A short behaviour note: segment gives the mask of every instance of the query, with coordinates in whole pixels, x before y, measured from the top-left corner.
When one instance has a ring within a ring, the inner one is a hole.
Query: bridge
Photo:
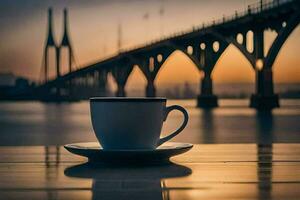
[[[109,73],[113,76],[117,86],[117,90],[115,96],[122,97],[126,96],[125,86],[129,76],[132,72],[134,66],[138,66],[147,80],[147,85],[145,89],[145,97],[156,97],[156,89],[155,80],[159,71],[168,57],[175,51],[178,50],[182,52],[193,61],[198,70],[203,72],[203,76],[200,81],[200,93],[197,99],[197,103],[198,107],[214,107],[218,106],[218,99],[213,90],[213,81],[211,77],[212,72],[219,58],[230,44],[234,45],[245,57],[248,60],[256,74],[255,89],[250,101],[250,107],[261,109],[271,109],[279,106],[279,100],[278,95],[274,93],[274,88],[272,66],[282,46],[294,29],[298,26],[300,19],[300,0],[275,0],[270,2],[253,5],[249,5],[247,10],[240,13],[236,12],[232,17],[224,17],[207,25],[202,25],[199,27],[194,27],[190,30],[172,35],[132,49],[124,50],[112,56],[94,63],[74,69],[74,59],[72,47],[69,39],[67,25],[67,11],[65,10],[65,18],[64,34],[60,44],[56,44],[53,38],[52,27],[52,11],[49,9],[49,28],[44,55],[44,63],[43,67],[44,75],[44,83],[39,86],[35,92],[40,99],[49,100],[72,100],[88,98],[90,96],[107,96],[107,77]],[[48,80],[48,48],[52,47],[56,49],[56,79]],[[60,73],[60,49],[66,47],[69,51],[69,73],[62,75]],[[276,31],[277,35],[267,53],[264,52],[264,30],[271,30]]]

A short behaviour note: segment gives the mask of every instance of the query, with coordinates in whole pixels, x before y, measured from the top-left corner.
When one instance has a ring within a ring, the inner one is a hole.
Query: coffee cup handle
[[[171,105],[173,106],[166,107],[164,119],[164,121],[166,120],[169,113],[174,110],[178,110],[182,112],[184,116],[184,118],[183,122],[179,128],[174,132],[165,137],[159,139],[157,146],[159,146],[167,141],[171,139],[180,133],[186,126],[188,122],[189,117],[187,111],[182,107],[178,105]]]

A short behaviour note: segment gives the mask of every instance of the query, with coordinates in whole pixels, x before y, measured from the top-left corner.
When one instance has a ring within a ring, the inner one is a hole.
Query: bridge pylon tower
[[[47,37],[45,45],[43,58],[42,71],[44,72],[43,79],[44,83],[50,82],[49,81],[49,50],[52,48],[56,49],[55,50],[55,57],[56,79],[60,78],[62,75],[61,68],[62,70],[61,55],[62,48],[67,48],[68,50],[68,73],[72,72],[74,70],[75,62],[73,50],[69,36],[68,29],[68,22],[67,9],[64,9],[63,35],[62,39],[59,44],[55,41],[53,29],[53,13],[52,8],[48,8],[48,28]],[[64,87],[64,84],[60,82],[59,83],[55,85],[55,98],[60,98],[61,96],[61,89]],[[69,94],[73,93],[72,92],[72,84],[73,80],[68,80],[67,84],[65,86],[68,86]],[[48,95],[52,97],[50,93],[51,88],[48,88],[50,89],[44,92],[46,96]]]
[[[52,19],[53,15],[52,8],[49,8],[48,11],[48,29],[46,42],[44,50],[43,55],[42,71],[44,72],[44,76],[43,81],[46,82],[48,81],[49,73],[49,50],[52,48],[56,49],[55,50],[56,71],[57,75],[59,75],[59,54],[59,48],[58,48],[54,38],[53,31],[53,24]]]
[[[63,15],[63,36],[59,46],[58,47],[58,57],[59,69],[61,69],[63,67],[61,61],[62,55],[61,55],[63,48],[66,48],[68,51],[68,58],[67,56],[68,64],[68,73],[71,73],[74,69],[75,64],[75,60],[72,46],[69,35],[68,24],[68,12],[66,8],[64,8]],[[73,80],[69,80],[67,84],[68,86],[69,96],[72,96],[73,94]],[[58,74],[58,78],[60,75],[61,74]]]
[[[67,48],[68,50],[68,62],[69,74],[73,70],[75,63],[74,55],[72,45],[70,41],[68,29],[68,12],[66,8],[65,8],[63,12],[64,14],[63,28],[64,30],[62,39],[60,44],[58,48],[59,53],[58,56],[59,61],[60,65],[61,65],[60,60],[61,62],[61,52],[62,48]],[[59,67],[61,68],[61,66]]]

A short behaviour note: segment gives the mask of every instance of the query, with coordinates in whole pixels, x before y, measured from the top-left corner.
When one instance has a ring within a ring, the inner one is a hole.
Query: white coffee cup
[[[90,108],[92,125],[97,138],[104,150],[145,149],[155,149],[160,145],[174,137],[184,129],[188,121],[188,114],[186,110],[180,106],[176,105],[166,107],[166,98],[126,98],[118,97],[112,98],[100,97],[90,98]],[[168,115],[173,110],[178,110],[182,112],[184,116],[183,124],[176,131],[165,137],[161,138],[160,137],[162,126]]]

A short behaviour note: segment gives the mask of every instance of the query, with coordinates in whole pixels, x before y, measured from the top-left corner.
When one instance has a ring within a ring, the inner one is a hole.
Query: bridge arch
[[[147,83],[147,79],[142,71],[138,65],[134,65],[132,70],[127,80],[125,87],[128,96],[144,96],[145,94],[144,90],[145,90]]]
[[[251,64],[253,66],[255,66],[255,62],[256,62],[253,58],[252,56],[243,45],[244,44],[241,44],[237,41],[235,37],[225,37],[222,35],[214,31],[215,32],[210,32],[210,34],[211,34],[215,37],[222,41],[226,42],[228,45],[233,44],[246,58]],[[247,38],[243,38],[244,40]]]
[[[193,55],[193,53],[196,49],[191,45],[187,45],[185,49],[185,46],[181,46],[174,43],[174,42],[170,42],[166,45],[173,50],[171,51],[173,51],[168,57],[176,51],[179,51],[186,55],[198,68],[199,69],[201,69],[201,66],[198,60]]]
[[[200,74],[199,70],[195,64],[185,53],[180,50],[176,50],[172,52],[161,66],[155,78],[155,85],[157,86],[159,95],[165,95],[170,98],[175,97],[182,97],[181,91],[179,86],[183,86],[185,84],[191,87],[192,92],[194,92],[194,97],[198,93],[199,87],[198,88],[200,78]],[[170,86],[172,88],[167,88],[166,86]],[[179,81],[173,81],[175,80],[181,80]],[[172,80],[169,78],[172,77]]]
[[[299,84],[293,84],[295,83],[299,83],[300,79],[300,62],[298,58],[299,53],[300,40],[298,36],[300,33],[300,26],[298,26],[291,34],[290,36],[284,44],[275,61],[272,68],[274,80],[274,91],[284,98],[291,97],[296,93],[293,93],[299,89]],[[285,83],[290,85],[288,85],[289,93],[286,89]]]
[[[230,44],[223,52],[217,61],[213,69],[212,74],[212,78],[215,84],[215,93],[223,96],[224,97],[228,97],[233,95],[237,97],[241,97],[250,96],[250,93],[252,93],[255,87],[255,72],[252,67],[251,63],[249,61],[239,49],[234,45]],[[240,82],[244,84],[240,89],[233,86],[235,82]],[[233,82],[233,78],[239,80]],[[222,83],[222,86],[217,84]],[[237,59],[240,62],[236,62]]]
[[[272,44],[267,54],[264,64],[267,68],[272,68],[272,67],[277,56],[283,45],[288,38],[298,25],[299,23],[300,18],[300,14],[297,13],[293,15],[290,20],[288,20],[280,31],[279,31],[277,36],[275,40]]]

